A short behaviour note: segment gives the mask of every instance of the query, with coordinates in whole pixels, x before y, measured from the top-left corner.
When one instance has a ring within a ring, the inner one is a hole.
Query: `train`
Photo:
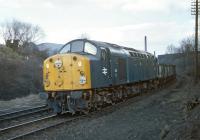
[[[92,110],[97,110],[108,104],[114,104],[117,102],[125,100],[129,97],[140,94],[152,89],[160,88],[167,83],[176,79],[176,67],[173,65],[165,65],[159,64],[157,58],[150,53],[110,43],[97,41],[86,39],[75,39],[63,45],[57,54],[49,57],[44,61],[43,68],[43,79],[44,91],[40,96],[46,99],[48,105],[55,113],[60,114],[68,112],[74,114],[77,112],[87,113]]]

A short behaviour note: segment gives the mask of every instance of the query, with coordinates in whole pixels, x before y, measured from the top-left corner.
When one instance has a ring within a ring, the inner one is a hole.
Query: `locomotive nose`
[[[45,90],[50,91],[57,91],[70,90],[89,89],[91,88],[90,73],[90,68],[89,59],[86,57],[76,54],[60,54],[53,56],[44,61],[43,77],[44,85]]]

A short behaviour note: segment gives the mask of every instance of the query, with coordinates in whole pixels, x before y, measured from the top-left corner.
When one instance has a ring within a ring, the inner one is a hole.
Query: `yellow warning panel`
[[[43,75],[44,85],[44,89],[47,91],[63,91],[87,89],[90,89],[91,87],[90,67],[90,63],[88,58],[85,56],[80,55],[76,54],[58,54],[51,57],[50,57],[44,61]]]
[[[92,88],[91,87],[91,83],[90,70],[90,63],[88,58],[87,57],[75,54],[72,54],[72,68],[73,86],[73,90],[88,89]]]

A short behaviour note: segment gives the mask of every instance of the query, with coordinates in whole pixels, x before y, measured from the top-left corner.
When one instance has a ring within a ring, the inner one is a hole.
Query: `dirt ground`
[[[149,95],[135,98],[128,101],[119,106],[115,106],[108,111],[104,111],[95,115],[90,115],[86,118],[58,128],[47,131],[37,135],[34,139],[71,140],[103,140],[101,139],[110,140],[157,140],[159,139],[170,140],[174,139],[179,140],[192,140],[200,140],[200,105],[198,105],[200,95],[199,88],[200,90],[200,85],[192,86],[192,79],[188,77],[180,77],[176,83],[167,88]]]

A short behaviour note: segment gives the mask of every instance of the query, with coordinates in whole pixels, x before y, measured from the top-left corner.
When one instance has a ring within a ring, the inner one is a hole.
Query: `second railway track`
[[[1,129],[12,126],[22,123],[33,120],[34,119],[40,118],[46,116],[50,114],[49,111],[49,109],[45,106],[40,106],[38,107],[37,107],[29,109],[17,111],[9,113],[4,114],[0,116],[0,129]]]
[[[7,120],[16,118],[27,115],[32,114],[36,112],[47,110],[47,106],[45,105],[41,105],[43,106],[33,107],[35,108],[30,108],[22,110],[20,110],[16,111],[3,114],[0,115],[0,122]]]
[[[69,117],[63,116],[65,117],[54,115],[49,115],[49,116],[41,118],[31,121],[26,122],[16,125],[8,127],[1,129],[0,130],[0,135],[2,140],[13,140],[22,138],[28,135],[30,135],[34,133],[38,132],[63,124],[67,122],[70,122],[76,119],[81,116],[75,117]]]
[[[25,122],[14,125],[13,125],[0,129],[0,135],[2,140],[6,140],[11,138],[22,134],[23,133],[29,132],[41,126],[43,126],[48,123],[50,123],[49,121],[53,122],[53,121],[56,117],[56,115],[51,115],[49,116],[37,119],[30,121]]]

